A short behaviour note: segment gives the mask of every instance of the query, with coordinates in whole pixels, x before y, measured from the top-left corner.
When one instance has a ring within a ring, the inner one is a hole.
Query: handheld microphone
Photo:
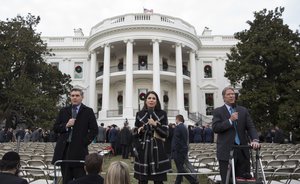
[[[234,103],[231,105],[233,112],[236,112],[236,103]]]
[[[151,120],[153,115],[154,109],[152,108],[148,108],[149,117]]]
[[[76,105],[72,105],[72,118],[75,119],[76,119],[77,115],[77,106]],[[68,142],[71,142],[73,130],[73,125],[71,128],[70,126],[70,131],[68,139]]]

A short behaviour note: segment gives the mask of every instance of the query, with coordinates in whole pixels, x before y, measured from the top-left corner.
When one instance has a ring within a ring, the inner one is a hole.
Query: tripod
[[[227,173],[226,180],[226,184],[229,184],[230,176],[232,172],[232,178],[233,184],[240,183],[247,183],[262,184],[266,184],[266,180],[262,164],[259,154],[259,149],[256,149],[255,164],[254,166],[253,159],[252,160],[252,166],[255,167],[255,172],[254,174],[255,180],[247,181],[242,181],[240,182],[236,180],[235,173],[234,156],[234,150],[237,149],[252,149],[252,147],[248,145],[234,145],[233,144],[232,149],[230,152],[230,156],[229,160]],[[251,158],[253,158],[252,155],[251,153]],[[260,174],[259,172],[260,170]]]

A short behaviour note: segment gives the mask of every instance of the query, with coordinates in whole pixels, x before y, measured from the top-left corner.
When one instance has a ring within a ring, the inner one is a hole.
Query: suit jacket
[[[104,184],[104,180],[100,175],[96,174],[88,174],[88,175],[81,177],[73,181],[71,181],[67,184]]]
[[[172,158],[176,159],[181,157],[183,158],[187,156],[188,152],[188,131],[184,124],[182,123],[180,123],[180,124],[176,126],[173,133],[172,146]]]
[[[217,139],[217,156],[218,160],[229,160],[230,149],[231,150],[232,149],[232,145],[234,145],[235,135],[235,129],[233,123],[231,124],[229,120],[230,116],[231,116],[226,106],[224,104],[223,106],[216,108],[213,112],[213,122],[212,127],[214,132],[218,134]],[[249,141],[248,135],[249,137],[250,135],[251,140],[256,139],[258,139],[258,135],[249,113],[247,109],[245,107],[241,106],[237,106],[236,111],[238,112],[237,129],[241,145],[247,145]],[[244,151],[248,157],[249,157],[249,152]]]
[[[28,184],[27,180],[26,180],[22,178],[9,173],[1,173],[0,171],[0,181],[1,181],[0,183],[7,184]]]
[[[66,146],[69,135],[71,131],[71,128],[66,129],[66,125],[68,121],[72,116],[72,107],[70,106],[61,109],[58,116],[53,128],[54,132],[59,134],[55,149],[53,158],[52,163],[53,164],[58,160],[62,160],[63,158],[69,160],[84,160],[86,155],[88,155],[88,146],[94,139],[98,132],[98,128],[96,119],[93,110],[83,104],[81,104],[80,108],[77,115],[75,123],[73,127],[72,134],[72,139],[70,143],[68,143],[68,147]]]

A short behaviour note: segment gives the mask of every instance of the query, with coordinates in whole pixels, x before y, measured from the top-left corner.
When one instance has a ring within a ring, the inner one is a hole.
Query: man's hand
[[[249,144],[251,145],[253,149],[257,149],[260,148],[260,144],[258,142],[254,141]]]
[[[75,120],[77,119],[72,118],[70,119],[69,120],[67,124],[66,123],[66,128],[73,127],[75,123]]]
[[[238,112],[234,112],[233,114],[232,112],[230,119],[231,121],[235,121],[238,120]]]

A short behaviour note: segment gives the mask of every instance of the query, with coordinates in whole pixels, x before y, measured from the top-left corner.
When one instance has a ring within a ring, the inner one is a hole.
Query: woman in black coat
[[[167,181],[167,174],[171,169],[171,165],[170,161],[165,152],[164,147],[164,142],[168,135],[168,120],[166,112],[162,110],[158,96],[154,91],[149,91],[146,95],[143,109],[136,114],[135,129],[134,135],[135,139],[135,148],[137,151],[134,167],[134,177],[139,180],[139,184],[147,184],[149,179],[150,180],[154,181],[154,184],[161,184],[165,181]]]

